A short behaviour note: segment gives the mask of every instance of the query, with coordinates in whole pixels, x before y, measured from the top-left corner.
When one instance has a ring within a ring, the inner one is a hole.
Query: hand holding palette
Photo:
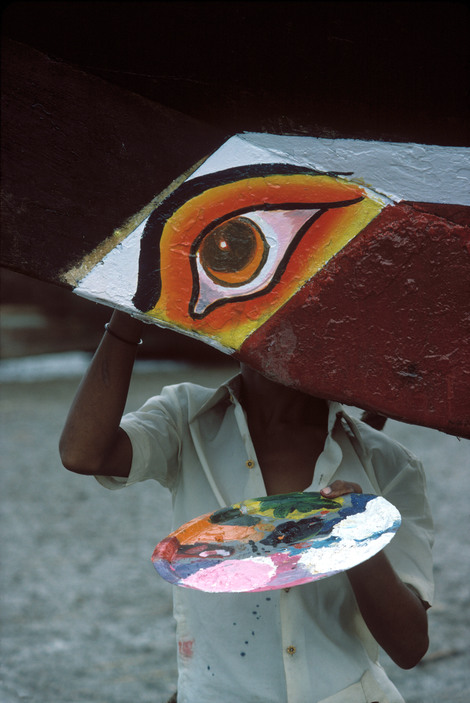
[[[253,592],[290,587],[321,579],[346,570],[368,559],[388,544],[400,526],[401,519],[398,510],[382,497],[365,494],[350,494],[334,499],[326,498],[315,492],[299,492],[250,499],[193,519],[172,533],[158,544],[152,557],[155,568],[164,579],[175,585],[208,592]]]

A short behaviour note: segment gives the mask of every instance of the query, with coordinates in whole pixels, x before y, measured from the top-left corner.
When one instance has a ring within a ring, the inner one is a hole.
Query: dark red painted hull
[[[312,279],[272,318],[245,341],[238,357],[268,376],[316,395],[379,412],[402,421],[431,427],[463,437],[470,437],[470,207],[402,203],[386,209]]]

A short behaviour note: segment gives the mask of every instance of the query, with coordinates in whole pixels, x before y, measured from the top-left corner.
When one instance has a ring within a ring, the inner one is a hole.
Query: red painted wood
[[[316,395],[373,410],[402,421],[431,427],[464,437],[470,436],[470,208],[425,204],[401,204],[387,208],[312,279],[276,314],[243,343],[239,357],[268,376]]]

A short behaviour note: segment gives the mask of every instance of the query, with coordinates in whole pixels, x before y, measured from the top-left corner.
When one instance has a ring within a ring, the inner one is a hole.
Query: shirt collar
[[[357,452],[357,447],[358,447],[362,456],[366,456],[369,453],[360,431],[360,425],[361,423],[347,414],[342,406],[338,404],[341,410],[337,414],[337,420],[338,424],[346,435],[348,436],[355,446]]]
[[[238,373],[226,381],[214,391],[194,413],[190,416],[189,421],[191,422],[220,403],[223,402],[240,402],[241,374]],[[348,418],[341,403],[334,401],[327,400],[329,410],[328,419],[328,435],[331,436],[338,420],[342,417]]]
[[[344,410],[342,404],[336,401],[327,400],[329,410],[328,421],[328,434],[331,435],[338,420],[344,413]]]
[[[222,402],[228,402],[234,398],[238,400],[239,396],[241,380],[241,374],[239,373],[226,381],[208,396],[200,407],[196,408],[189,418],[189,422],[193,421],[203,414]]]

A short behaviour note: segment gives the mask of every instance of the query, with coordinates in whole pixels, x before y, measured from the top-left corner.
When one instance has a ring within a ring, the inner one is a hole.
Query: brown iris
[[[269,247],[263,234],[256,224],[247,218],[241,217],[235,217],[220,224],[207,234],[201,244],[199,251],[200,262],[208,276],[215,282],[230,287],[240,286],[253,280],[265,262],[268,254]]]

